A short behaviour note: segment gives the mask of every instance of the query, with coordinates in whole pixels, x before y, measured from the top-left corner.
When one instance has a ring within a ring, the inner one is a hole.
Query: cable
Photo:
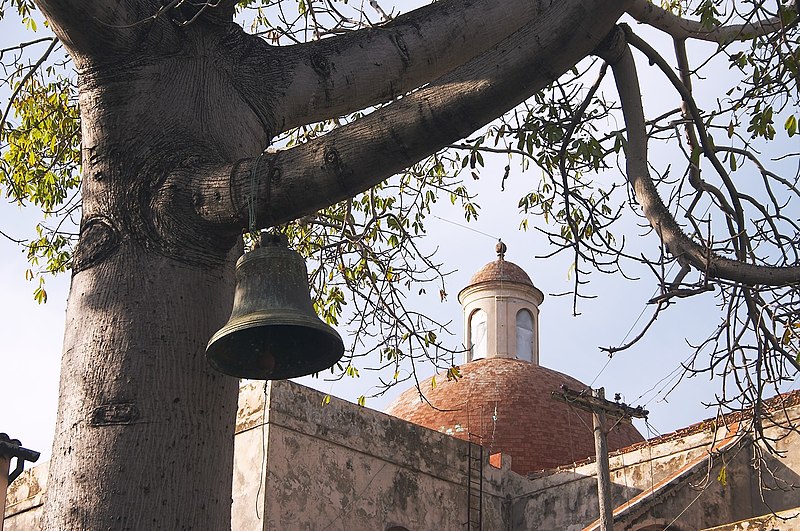
[[[619,343],[624,344],[627,339],[630,335],[646,311],[649,304],[645,304],[642,310],[627,332],[623,338]],[[592,387],[596,381],[605,370],[608,366],[613,358],[613,354],[610,354],[607,361],[589,385],[589,387]],[[651,297],[651,299],[657,295],[659,290],[656,289]],[[675,264],[673,263],[669,270],[668,269],[667,275],[670,273]]]
[[[433,217],[440,220],[474,232],[493,239],[494,240],[499,240],[498,236],[494,236],[463,224],[441,217],[437,215],[431,215]]]

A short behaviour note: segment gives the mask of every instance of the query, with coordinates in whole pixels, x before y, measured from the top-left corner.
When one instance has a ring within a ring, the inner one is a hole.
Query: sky
[[[545,296],[540,315],[540,364],[568,374],[593,387],[605,386],[607,397],[619,392],[629,405],[641,405],[650,411],[649,424],[636,423],[645,437],[665,433],[714,415],[703,403],[713,401],[721,383],[699,377],[687,379],[668,395],[680,374],[679,366],[692,352],[686,338],[696,343],[704,339],[720,319],[712,293],[696,297],[668,309],[638,346],[609,358],[598,347],[619,345],[637,333],[650,314],[645,302],[653,296],[655,287],[647,271],[631,269],[628,273],[642,278],[638,281],[625,280],[619,275],[592,274],[587,292],[597,297],[579,302],[579,316],[572,316],[572,298],[551,296],[571,289],[569,257],[540,258],[551,251],[544,237],[535,231],[518,231],[521,216],[516,205],[520,196],[531,189],[540,176],[534,171],[523,173],[513,166],[503,191],[500,185],[505,160],[491,161],[473,188],[482,207],[479,219],[465,227],[462,211],[441,199],[428,222],[429,234],[421,245],[428,250],[438,249],[436,259],[453,272],[447,283],[447,300],[431,299],[420,303],[437,318],[452,322],[453,336],[445,340],[452,348],[462,344],[462,316],[456,295],[478,268],[495,259],[495,240],[500,237],[508,246],[506,258],[522,267]],[[0,368],[0,430],[22,441],[23,446],[42,452],[44,460],[49,456],[58,396],[58,377],[69,274],[47,279],[48,303],[37,305],[32,296],[35,285],[24,278],[27,262],[21,247],[0,236],[0,294],[0,324],[3,340]],[[360,378],[331,382],[321,378],[302,378],[299,382],[352,401],[378,391],[376,376],[362,370]],[[18,237],[31,237],[37,218],[36,212],[0,201],[0,230]],[[678,104],[675,94],[661,91],[662,80],[645,72],[646,110],[650,117]],[[657,249],[657,238],[631,220],[624,226],[630,249]],[[367,400],[367,407],[381,410],[409,384],[398,386],[383,396]],[[9,19],[0,22],[0,35],[9,34]],[[422,367],[419,376],[428,376],[433,369]]]

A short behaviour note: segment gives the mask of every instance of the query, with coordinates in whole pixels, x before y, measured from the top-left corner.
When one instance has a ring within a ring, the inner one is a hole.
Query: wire
[[[608,366],[613,358],[612,356],[609,356],[606,362],[589,385],[589,387],[593,387],[593,386],[597,380],[602,374]]]
[[[646,311],[648,306],[647,302],[642,309],[642,310],[624,337],[619,343],[623,345],[638,323]],[[613,354],[612,354],[593,380],[589,386],[591,388],[602,373],[603,373],[613,358]],[[670,274],[677,262],[673,262],[664,276],[666,278]],[[706,215],[711,207],[711,205],[708,205],[703,213],[701,217]],[[657,287],[653,294],[650,298],[651,299],[658,295],[659,290]],[[651,390],[658,386],[658,382],[654,387],[642,394],[639,398]],[[659,383],[670,376],[672,371],[668,376],[659,381]]]
[[[460,223],[444,218],[437,215],[433,215],[433,217],[440,220],[454,225],[462,228],[482,235],[493,239],[494,240],[499,240],[499,237],[495,236]]]
[[[648,308],[646,303],[642,309],[642,310],[625,335],[619,344],[625,344],[625,342],[632,332]],[[596,380],[601,376],[608,366],[613,358],[613,354],[610,354],[606,362],[592,381],[589,385],[590,388],[595,384]],[[659,290],[657,288],[651,297],[651,299],[657,295]],[[672,268],[671,266],[670,269],[666,274],[668,275]]]
[[[262,157],[268,152],[265,148],[255,159],[252,164],[250,171],[250,191],[248,199],[248,229],[251,234],[256,234],[256,210],[255,205],[257,174],[259,165]],[[267,206],[269,206],[270,200],[270,181],[271,175],[267,175]]]

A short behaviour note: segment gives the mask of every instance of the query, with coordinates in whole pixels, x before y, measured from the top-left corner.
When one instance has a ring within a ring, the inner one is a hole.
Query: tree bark
[[[228,319],[232,287],[229,266],[206,270],[185,265],[127,242],[102,264],[77,273],[73,278],[68,306],[58,417],[45,506],[45,529],[228,529],[230,524],[233,430],[239,381],[214,372],[205,361],[206,340]]]
[[[192,183],[202,208],[197,212],[210,223],[238,220],[240,224],[245,223],[251,192],[251,181],[254,165],[256,176],[256,207],[260,226],[267,226],[289,221],[361,192],[426,156],[466,136],[544,87],[594,50],[625,11],[626,1],[606,2],[601,0],[561,2],[544,12],[541,16],[492,49],[409,95],[358,120],[302,145],[229,164],[211,165],[178,171],[173,177],[177,182],[188,183],[193,172],[207,176]]]
[[[683,18],[655,5],[648,0],[635,0],[627,12],[638,21],[659,29],[678,39],[693,39],[709,41],[724,44],[735,41],[745,41],[759,35],[765,35],[780,30],[784,25],[778,16],[751,23],[712,27],[705,27],[701,22]]]
[[[267,99],[276,116],[280,130],[339,116],[390,100],[433,79],[491,48],[531,22],[540,19],[542,13],[559,7],[548,1],[510,0],[499,2],[491,0],[447,0],[436,2],[401,16],[387,24],[334,39],[325,39],[295,46],[275,48],[267,45],[260,39],[241,60],[243,69],[262,74],[249,80],[242,90],[256,101]],[[277,63],[280,69],[265,85],[262,75]]]
[[[240,229],[235,226],[210,227],[191,211],[192,199],[165,179],[171,169],[201,157],[229,160],[257,153],[268,140],[257,116],[203,50],[215,46],[214,36],[191,30],[182,46],[185,53],[146,58],[80,73],[80,101],[82,117],[83,214],[68,305],[58,417],[44,518],[45,529],[228,529],[230,522],[233,437],[238,381],[211,371],[205,360],[206,341],[229,317],[233,291],[232,272]]]

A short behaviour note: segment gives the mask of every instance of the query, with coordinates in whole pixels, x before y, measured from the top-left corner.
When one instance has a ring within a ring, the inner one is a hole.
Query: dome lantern
[[[506,260],[507,245],[499,240],[496,246],[497,260],[487,264],[474,275],[466,287],[459,292],[458,299],[462,306],[464,321],[464,338],[467,348],[465,362],[486,358],[514,358],[539,364],[539,307],[544,297],[542,292],[534,286],[528,275],[519,266]]]

